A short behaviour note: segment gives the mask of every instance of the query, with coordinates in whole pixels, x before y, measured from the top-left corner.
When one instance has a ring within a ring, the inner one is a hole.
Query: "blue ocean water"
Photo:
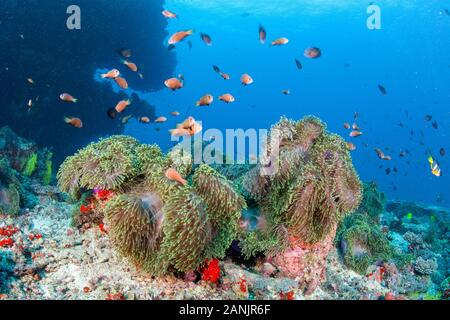
[[[445,3],[436,1],[426,3],[419,1],[380,1],[376,3],[381,9],[381,30],[369,30],[366,25],[368,3],[359,1],[228,1],[168,1],[166,6],[178,14],[180,18],[169,21],[168,34],[191,28],[197,32],[188,40],[192,42],[192,50],[186,41],[175,48],[177,62],[176,71],[167,77],[183,74],[186,79],[185,88],[175,93],[165,90],[143,94],[148,101],[157,106],[157,113],[162,115],[174,110],[190,110],[189,114],[203,121],[204,128],[218,128],[224,130],[230,128],[267,128],[283,115],[297,119],[309,114],[316,115],[326,122],[330,131],[338,133],[358,147],[352,154],[358,172],[364,181],[375,181],[389,197],[417,201],[446,203],[449,199],[448,155],[440,156],[440,149],[448,150],[449,115],[448,106],[450,95],[449,55],[450,17],[444,13]],[[132,121],[125,131],[145,141],[171,146],[167,133],[173,124],[169,122],[161,126],[161,131],[156,133],[144,125]],[[216,97],[229,91],[238,99],[234,104],[226,105],[217,101],[210,107],[199,108],[192,105],[204,94],[211,93]],[[257,39],[259,23],[266,28],[269,42],[280,37],[289,37],[289,44],[281,47],[262,46]],[[355,111],[359,114],[358,123],[365,135],[355,139],[348,137],[348,131],[343,128],[343,122],[352,123]],[[303,56],[303,51],[311,45],[322,49],[321,59],[309,60]],[[427,155],[432,155],[440,164],[442,176],[437,178],[431,174]],[[212,65],[217,65],[232,76],[232,81],[226,82],[212,71]],[[239,81],[241,73],[249,73],[255,80],[253,85],[244,88]],[[393,157],[393,161],[381,161],[373,149],[379,148]],[[200,32],[210,35],[213,40],[213,46],[206,46],[199,37]],[[424,120],[425,115],[431,115],[438,124],[438,129],[432,128],[432,123]],[[303,69],[298,71],[294,61],[295,57],[301,61]],[[380,94],[379,83],[387,89],[387,95]],[[288,96],[280,94],[283,89],[289,89],[292,93]],[[399,156],[402,151],[409,151],[405,157]]]
[[[66,30],[66,8],[73,3],[66,1],[4,0],[0,17],[4,50],[2,54],[1,93],[6,107],[1,110],[0,124],[10,126],[22,136],[36,140],[40,146],[53,147],[56,166],[78,149],[98,138],[120,133],[130,134],[144,142],[157,143],[166,150],[173,145],[168,132],[180,119],[171,118],[168,113],[177,109],[182,117],[190,115],[203,122],[204,129],[267,129],[283,115],[295,119],[311,114],[319,117],[328,124],[328,129],[341,135],[356,145],[357,149],[352,154],[356,168],[363,181],[375,181],[390,198],[444,204],[450,202],[448,154],[440,156],[440,148],[448,152],[450,77],[449,47],[450,17],[444,1],[374,1],[381,10],[381,30],[368,30],[367,25],[369,1],[293,0],[268,1],[214,0],[122,1],[113,3],[103,0],[77,2],[82,12],[81,30]],[[133,93],[133,108],[124,114],[135,116],[126,124],[110,120],[106,115],[106,110]],[[99,72],[119,67],[130,83],[130,89],[124,91],[99,78]],[[138,64],[144,76],[142,80],[122,66],[116,50],[121,47],[132,48],[132,60]],[[193,28],[194,34],[169,51],[166,42],[172,33]],[[352,139],[343,127],[344,122],[352,123],[355,111],[359,114],[358,123],[365,135]],[[164,80],[182,73],[186,83],[182,90],[172,92],[163,86]],[[80,116],[85,124],[83,130],[73,130],[61,121],[62,116]],[[58,98],[60,92],[69,92],[80,99],[76,106],[62,105]],[[166,116],[170,120],[162,124],[141,124],[135,118],[145,115],[153,119],[157,116]],[[209,107],[196,107],[195,102],[206,93],[212,93],[217,100]],[[308,59],[303,56],[304,49],[313,46],[320,48],[323,55],[318,59]],[[440,163],[442,177],[433,176],[427,159],[430,154]],[[228,92],[236,96],[236,102],[228,105],[218,101],[217,96]],[[267,31],[267,44],[262,46],[258,40],[258,25],[263,25]],[[241,85],[239,79],[242,73],[250,73],[255,83],[247,87]],[[225,81],[211,69],[214,64],[230,74],[231,80]],[[269,42],[280,37],[287,37],[291,41],[285,46],[271,47]],[[178,19],[165,19],[160,12],[163,7],[178,14]],[[381,161],[376,154],[374,148],[381,148],[393,161]],[[200,38],[200,32],[212,36],[213,46],[207,46]],[[40,98],[30,112],[25,105],[29,98]],[[31,89],[24,79],[30,77],[37,81]],[[300,59],[303,70],[297,70],[294,59]],[[386,87],[387,95],[381,95],[377,85]],[[291,95],[280,94],[285,89],[290,89]],[[426,115],[432,115],[432,121],[423,120]],[[438,123],[437,129],[432,127],[433,120]],[[406,157],[398,156],[407,150]]]

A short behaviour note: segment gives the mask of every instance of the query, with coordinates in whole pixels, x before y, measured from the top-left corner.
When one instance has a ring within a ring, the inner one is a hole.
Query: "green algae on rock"
[[[46,148],[40,149],[33,143],[16,135],[11,129],[7,127],[0,128],[0,212],[11,215],[15,215],[19,214],[22,208],[32,208],[37,204],[38,200],[33,191],[32,184],[44,180],[40,177],[46,176],[46,180],[50,183],[52,178],[51,173],[51,163],[52,153]]]

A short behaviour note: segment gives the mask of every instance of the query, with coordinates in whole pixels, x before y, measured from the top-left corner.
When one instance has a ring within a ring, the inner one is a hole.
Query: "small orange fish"
[[[116,69],[113,69],[111,70],[106,73],[101,75],[102,78],[110,79],[114,79],[120,76],[120,71]]]
[[[185,120],[183,120],[185,121],[178,126],[181,128],[187,129],[193,126],[196,122],[196,120],[192,117],[191,116],[189,117]]]
[[[128,67],[131,71],[136,72],[138,71],[138,68],[136,64],[132,62],[125,60],[123,60],[122,63]]]
[[[167,118],[165,117],[159,117],[154,121],[157,123],[163,123],[167,121]]]
[[[165,175],[169,180],[177,182],[184,186],[185,185],[187,184],[187,181],[184,179],[182,177],[175,169],[171,168],[170,168],[166,170]]]
[[[150,123],[150,118],[145,116],[144,117],[140,117],[139,120],[140,122],[145,123]]]
[[[75,103],[79,100],[76,99],[71,95],[67,93],[64,93],[60,95],[60,99],[65,102],[68,102]]]
[[[190,136],[191,134],[189,130],[188,129],[180,128],[176,128],[178,129],[174,129],[170,130],[171,135],[175,137]]]
[[[281,38],[277,39],[272,42],[272,46],[278,46],[285,45],[290,41],[286,38]]]
[[[193,123],[195,124],[191,126],[188,130],[189,131],[191,136],[193,136],[202,131],[202,126],[200,124],[196,123]]]
[[[179,116],[180,114],[180,112],[174,111],[170,113],[172,116]]]
[[[252,84],[254,81],[251,76],[247,74],[243,74],[241,77],[241,83],[245,86]]]
[[[220,96],[219,99],[220,100],[226,103],[230,103],[235,102],[235,98],[230,94],[224,94]]]
[[[348,142],[346,144],[348,150],[350,151],[354,151],[356,150],[356,146],[352,143]]]
[[[168,41],[169,46],[170,45],[173,45],[178,43],[182,41],[187,37],[193,34],[193,30],[188,30],[184,31],[180,31],[172,35]]]
[[[121,77],[118,77],[114,79],[118,86],[123,89],[125,90],[128,89],[128,84],[126,80],[125,79]]]
[[[344,123],[343,127],[348,130],[349,128],[350,130],[350,126],[351,127],[349,123]]]
[[[64,122],[71,125],[72,126],[76,128],[82,128],[83,126],[83,124],[81,120],[82,119],[69,117],[64,117]]]
[[[162,14],[167,18],[172,19],[177,18],[177,15],[174,13],[168,10],[164,10],[163,12],[162,10]]]
[[[358,137],[364,134],[362,133],[364,132],[357,131],[353,131],[348,135],[351,137]]]
[[[165,86],[173,91],[175,91],[179,89],[183,88],[183,81],[177,78],[173,78],[169,79],[164,82]]]
[[[211,94],[207,94],[202,97],[201,98],[200,100],[196,102],[196,106],[207,106],[211,105],[214,99],[212,95]]]
[[[123,112],[131,103],[131,101],[129,100],[123,100],[121,101],[116,105],[115,110],[119,113]]]
[[[230,80],[230,78],[231,78],[229,74],[221,72],[220,73],[221,77],[225,80]]]

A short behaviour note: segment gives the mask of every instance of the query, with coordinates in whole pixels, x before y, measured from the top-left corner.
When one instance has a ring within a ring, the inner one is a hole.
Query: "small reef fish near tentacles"
[[[186,185],[187,183],[187,182],[175,169],[171,168],[170,168],[166,170],[165,175],[169,180],[177,182],[181,184],[182,185]]]
[[[202,126],[198,123],[196,121],[193,117],[189,117],[182,123],[177,125],[177,128],[175,129],[170,130],[171,135],[174,136],[178,137],[185,136],[193,136],[198,133],[202,131]]]

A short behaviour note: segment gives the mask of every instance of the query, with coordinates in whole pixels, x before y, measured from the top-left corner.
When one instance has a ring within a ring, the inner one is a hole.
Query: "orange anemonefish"
[[[219,95],[219,100],[220,100],[226,103],[230,103],[235,102],[235,100],[234,96],[231,96],[233,95],[226,93],[228,94],[224,94],[220,96]]]

